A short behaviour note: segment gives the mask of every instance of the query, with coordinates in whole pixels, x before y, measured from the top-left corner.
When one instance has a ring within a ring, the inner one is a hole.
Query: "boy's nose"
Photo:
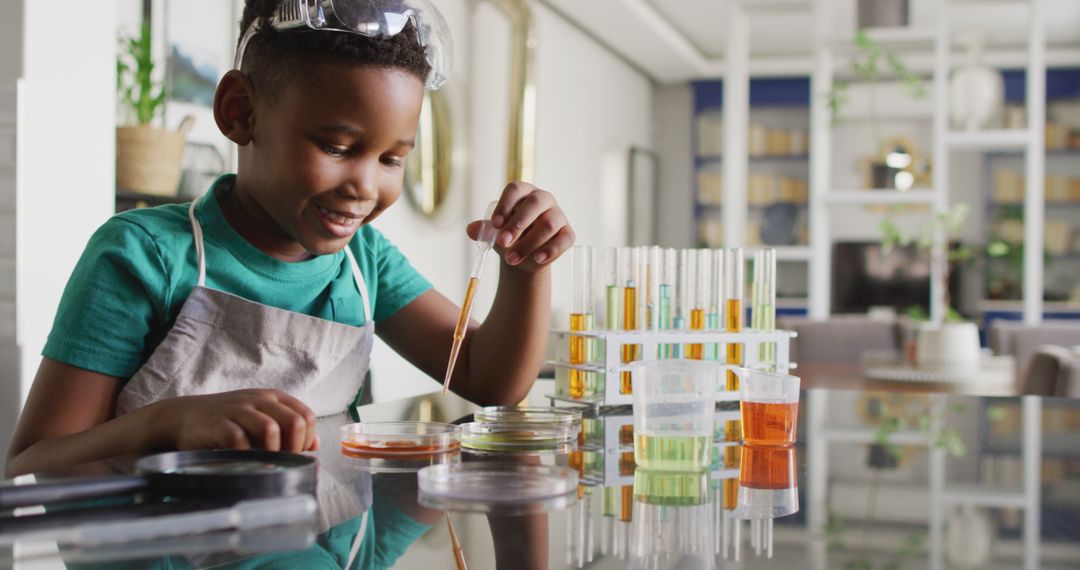
[[[375,200],[378,196],[378,181],[379,165],[378,161],[369,161],[365,160],[360,162],[352,174],[351,184],[348,185],[350,190],[358,200]]]

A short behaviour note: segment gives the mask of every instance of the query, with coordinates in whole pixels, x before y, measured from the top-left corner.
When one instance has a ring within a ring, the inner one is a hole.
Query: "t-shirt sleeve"
[[[375,254],[377,277],[377,289],[375,296],[374,321],[379,323],[410,303],[433,286],[414,268],[400,250],[380,233],[372,228],[372,248]]]
[[[44,356],[74,366],[107,375],[126,379],[132,376],[143,363],[148,335],[154,324],[165,318],[167,302],[167,274],[159,251],[148,233],[133,222],[114,217],[97,230],[88,243],[64,290],[49,337],[43,351]]]

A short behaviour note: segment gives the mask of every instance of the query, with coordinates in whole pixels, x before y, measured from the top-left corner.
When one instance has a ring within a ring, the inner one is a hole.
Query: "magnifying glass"
[[[0,510],[35,505],[49,505],[112,496],[142,494],[160,497],[193,498],[212,500],[221,499],[235,501],[267,497],[278,497],[302,494],[315,495],[317,475],[317,460],[306,455],[258,450],[196,450],[169,452],[147,456],[136,461],[134,475],[62,479],[27,485],[0,486]]]

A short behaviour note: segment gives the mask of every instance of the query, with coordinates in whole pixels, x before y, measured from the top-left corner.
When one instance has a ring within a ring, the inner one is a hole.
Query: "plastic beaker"
[[[714,362],[678,359],[637,362],[630,366],[633,384],[634,446],[635,463],[641,468],[676,471],[700,471],[709,467],[716,388],[723,366]]]
[[[742,435],[744,443],[760,445],[789,445],[795,442],[798,409],[800,378],[791,375],[757,370],[737,369],[740,377],[740,392],[742,423]]]

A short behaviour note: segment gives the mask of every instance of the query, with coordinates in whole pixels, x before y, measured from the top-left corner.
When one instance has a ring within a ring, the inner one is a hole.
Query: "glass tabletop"
[[[451,521],[469,568],[1077,568],[1080,562],[1080,402],[1064,399],[811,389],[801,393],[796,444],[791,447],[744,446],[737,440],[738,405],[721,404],[716,409],[710,468],[703,472],[662,472],[637,469],[633,460],[632,411],[622,407],[585,415],[577,444],[570,450],[506,453],[460,451],[427,460],[374,464],[343,455],[337,446],[325,445],[319,453],[318,511],[312,524],[274,524],[272,513],[258,528],[176,536],[88,545],[74,542],[51,546],[47,534],[11,540],[13,516],[0,515],[15,556],[0,560],[4,566],[25,560],[63,559],[64,563],[161,565],[253,567],[273,562],[299,567],[320,563],[352,567],[456,568],[447,518]],[[98,524],[112,520],[158,521],[217,506],[113,499],[107,504],[86,505],[68,512],[49,509],[55,524]],[[452,502],[440,501],[419,488],[417,471],[427,467],[451,473],[488,467],[489,477]],[[505,482],[489,472],[508,469],[569,479],[557,480],[558,500],[517,497],[520,488],[541,489],[538,483]],[[334,433],[346,419],[322,419],[319,432]],[[374,417],[382,404],[360,409]],[[123,462],[111,462],[112,471],[124,471]]]

